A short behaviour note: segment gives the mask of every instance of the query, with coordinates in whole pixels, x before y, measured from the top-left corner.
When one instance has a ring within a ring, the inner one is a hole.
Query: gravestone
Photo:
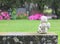
[[[16,10],[17,14],[20,13],[21,14],[22,13],[26,13],[26,8],[17,8],[17,12]]]
[[[33,33],[29,32],[31,33],[27,32],[0,32],[0,44],[58,44],[58,35],[57,34],[51,33],[42,34],[31,32]]]

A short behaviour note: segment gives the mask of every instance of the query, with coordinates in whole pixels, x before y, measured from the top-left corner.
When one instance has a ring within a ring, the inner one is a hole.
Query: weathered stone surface
[[[34,33],[22,32],[0,32],[0,44],[57,44],[58,42],[58,35],[56,34],[50,33],[44,34]]]

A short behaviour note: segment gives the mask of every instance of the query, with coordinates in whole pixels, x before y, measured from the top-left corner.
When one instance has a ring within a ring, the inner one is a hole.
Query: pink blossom
[[[34,15],[30,15],[32,16],[29,16],[29,20],[34,20]]]
[[[0,14],[0,20],[3,20],[3,18]]]
[[[10,17],[8,13],[9,12],[2,12],[1,15],[4,16],[4,19],[10,19]]]
[[[30,20],[38,20],[42,18],[40,17],[44,14],[35,13],[37,14],[32,15],[27,18]]]

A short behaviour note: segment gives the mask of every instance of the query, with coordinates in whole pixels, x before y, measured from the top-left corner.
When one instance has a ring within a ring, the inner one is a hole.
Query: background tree
[[[54,0],[52,4],[52,8],[54,12],[57,16],[57,19],[60,18],[60,9],[59,11],[60,5],[59,7],[60,3],[60,0]]]
[[[8,10],[10,8],[17,8],[23,6],[24,2],[26,1],[30,3],[32,1],[34,2],[32,3],[37,3],[38,5],[39,10],[38,8],[38,10],[42,12],[43,12],[44,8],[44,5],[47,5],[52,8],[55,13],[58,17],[59,19],[60,17],[60,0],[0,0],[0,9],[4,9]]]

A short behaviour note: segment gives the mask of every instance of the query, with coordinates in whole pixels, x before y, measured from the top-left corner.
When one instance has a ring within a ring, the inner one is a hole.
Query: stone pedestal
[[[58,35],[57,34],[49,33],[45,34],[33,33],[27,33],[29,32],[25,33],[20,32],[22,33],[18,32],[7,32],[9,33],[5,32],[0,32],[0,44],[58,44]]]

